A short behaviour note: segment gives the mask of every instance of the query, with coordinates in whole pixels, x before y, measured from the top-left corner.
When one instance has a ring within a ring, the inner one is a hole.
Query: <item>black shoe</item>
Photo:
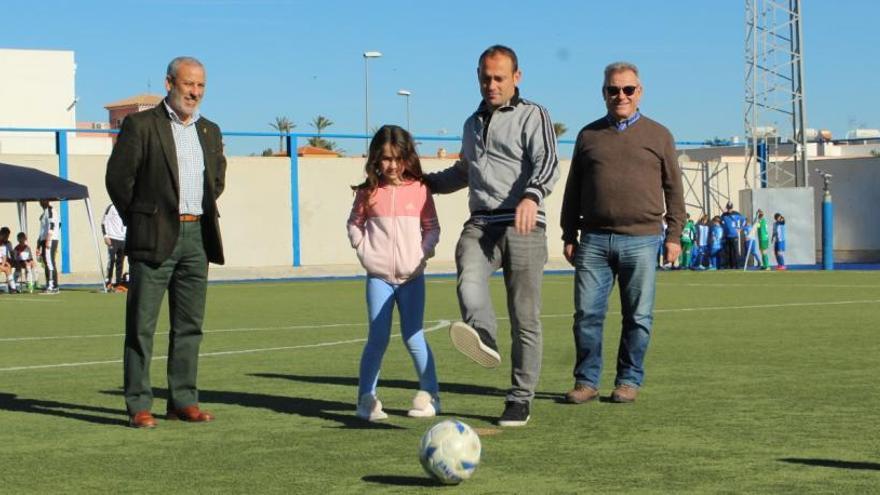
[[[489,368],[497,367],[501,361],[496,342],[486,330],[480,329],[476,329],[463,322],[454,322],[450,328],[450,336],[455,348],[482,366]]]
[[[494,338],[490,335],[488,331],[478,328],[475,329],[479,337],[482,344],[489,348],[497,353],[498,351],[498,347],[496,342]]]
[[[530,404],[527,402],[515,402],[509,401],[505,403],[505,409],[498,421],[498,426],[508,427],[525,426],[530,418]]]

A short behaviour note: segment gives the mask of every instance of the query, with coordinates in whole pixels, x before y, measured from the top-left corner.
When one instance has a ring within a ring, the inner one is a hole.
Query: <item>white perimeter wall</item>
[[[785,261],[787,265],[816,264],[816,237],[814,216],[815,210],[813,192],[812,188],[769,188],[753,190],[744,190],[739,193],[741,199],[739,211],[747,218],[750,224],[754,224],[756,212],[759,208],[764,212],[769,232],[772,236],[773,216],[777,212],[783,215],[786,221],[786,242]],[[772,243],[769,250],[771,264],[776,265],[776,260],[772,254],[773,248]]]
[[[289,266],[293,264],[292,243],[293,239],[289,159],[281,157],[229,157],[226,190],[220,199],[221,225],[228,267]],[[303,266],[355,264],[357,260],[347,240],[345,225],[353,199],[350,185],[360,182],[363,176],[361,158],[299,158],[301,261]],[[836,226],[835,253],[836,261],[869,260],[880,253],[880,234],[871,207],[880,189],[880,158],[859,160],[823,160],[822,167],[834,174],[834,197]],[[454,261],[454,247],[468,214],[466,189],[450,195],[435,196],[442,230],[436,261]],[[104,185],[107,155],[74,155],[69,157],[69,179],[88,186],[98,223],[109,200]],[[70,202],[71,271],[76,272],[96,271],[93,243],[89,236],[88,221],[82,202]],[[561,233],[558,225],[564,182],[571,162],[565,160],[560,163],[561,178],[547,201],[549,254],[552,261],[562,261]],[[0,154],[0,162],[33,167],[54,174],[58,173],[57,157],[53,155]],[[788,221],[791,235],[796,223],[810,218],[814,225],[815,248],[821,245],[820,213],[812,216],[806,206],[799,206],[803,214],[780,207]],[[0,223],[18,231],[17,214],[14,204],[0,204]],[[428,172],[442,169],[452,164],[452,160],[423,158],[423,168]],[[35,237],[38,226],[39,206],[33,203],[28,206],[30,235]],[[810,176],[815,207],[821,200],[821,183],[819,177]],[[770,218],[776,206],[759,198],[754,207],[762,207]],[[811,263],[812,259],[806,254],[803,263]],[[797,242],[806,248],[809,242]],[[799,256],[790,263],[800,262]]]
[[[289,159],[282,157],[229,157],[225,189],[219,201],[220,217],[227,267],[289,266],[293,265],[293,239]],[[359,158],[299,158],[301,262],[304,266],[357,264],[357,259],[348,242],[345,224],[354,198],[350,186],[363,180],[363,160]],[[442,230],[435,260],[450,262],[454,261],[454,247],[468,214],[466,189],[453,194],[435,197]],[[68,160],[69,180],[87,185],[98,224],[109,199],[104,184],[107,155],[71,155]],[[86,210],[80,201],[68,204],[70,216],[71,272],[91,272],[97,270]],[[563,186],[570,162],[561,162],[561,178],[547,204],[548,215],[551,220],[548,230],[550,257],[561,261],[562,246],[558,224]],[[58,175],[58,161],[55,155],[0,154],[0,162],[31,167]],[[0,203],[0,225],[8,225],[15,233],[19,229],[15,204]],[[38,232],[39,205],[31,202],[28,206],[29,237],[34,240]],[[423,159],[423,168],[427,171],[439,170],[452,164],[453,160]]]

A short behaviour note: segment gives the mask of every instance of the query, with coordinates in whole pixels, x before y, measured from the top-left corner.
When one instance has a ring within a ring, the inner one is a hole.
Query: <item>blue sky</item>
[[[497,0],[429,2],[402,1],[186,0],[78,0],[4,1],[0,34],[0,48],[73,49],[77,64],[78,121],[107,120],[103,104],[147,91],[163,92],[164,67],[172,57],[183,54],[199,57],[208,69],[208,86],[202,113],[229,131],[271,131],[268,125],[277,115],[292,118],[298,131],[312,132],[309,122],[320,113],[336,123],[328,132],[363,133],[364,122],[364,50],[380,50],[384,57],[370,61],[370,124],[405,123],[405,101],[396,91],[410,89],[412,131],[417,135],[460,134],[463,121],[480,101],[475,73],[477,57],[485,47],[499,42],[517,50],[523,75],[521,95],[547,106],[554,121],[565,123],[570,130],[563,138],[573,139],[579,128],[605,113],[600,94],[602,68],[611,61],[627,60],[640,65],[645,92],[641,105],[643,112],[668,126],[679,141],[743,135],[744,63],[744,4],[743,0],[593,1],[518,2]],[[880,98],[876,89],[878,71],[876,21],[880,16],[880,2],[864,0],[834,1],[806,0],[803,7],[808,127],[830,129],[839,138],[853,125],[880,127]],[[237,138],[227,143],[236,155],[277,145],[277,139]],[[362,144],[341,140],[342,148],[357,152]]]

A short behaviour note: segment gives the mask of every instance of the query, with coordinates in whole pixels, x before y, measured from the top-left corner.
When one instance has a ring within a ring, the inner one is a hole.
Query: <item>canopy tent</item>
[[[0,163],[0,202],[17,202],[19,220],[21,231],[27,232],[27,214],[26,203],[41,200],[59,201],[74,200],[83,200],[85,205],[96,253],[98,268],[101,278],[101,287],[104,287],[104,271],[100,247],[97,239],[94,218],[87,187],[82,185],[32,168]]]

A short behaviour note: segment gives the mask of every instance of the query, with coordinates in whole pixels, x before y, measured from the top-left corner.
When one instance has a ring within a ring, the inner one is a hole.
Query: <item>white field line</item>
[[[777,284],[769,283],[760,284],[734,283],[696,283],[657,282],[656,286],[681,287],[715,287],[719,288],[740,287],[746,287],[764,289],[797,288],[847,288],[870,289],[876,289],[880,288],[880,284],[821,284],[807,283],[789,284],[781,283]],[[564,281],[558,280],[548,280],[544,279],[543,284],[556,285],[573,285],[573,280]]]
[[[366,326],[362,321],[361,323],[341,323],[317,325],[300,325],[268,327],[248,327],[208,330],[203,330],[204,334],[219,333],[253,332],[270,331],[316,329]],[[65,336],[41,336],[0,338],[0,342],[14,342],[31,341],[54,340],[81,339],[108,338],[114,338],[125,337],[124,333],[108,334],[75,335]],[[156,335],[167,335],[169,332],[157,332]]]
[[[200,353],[199,357],[211,357],[257,353],[277,351],[315,348],[365,342],[367,338],[360,338],[340,341],[328,342],[291,346],[223,351]],[[4,368],[0,368],[0,372],[77,367],[107,364],[119,364],[123,362],[122,358],[114,360],[98,361],[64,363],[10,367]],[[432,332],[449,326],[450,321],[446,320],[438,320],[436,324],[430,327],[424,329],[424,333]],[[167,355],[155,356],[151,360],[163,360],[167,359]],[[399,335],[392,334],[391,338],[399,338]]]
[[[796,307],[830,306],[837,305],[862,304],[875,304],[880,303],[880,299],[867,299],[865,300],[833,301],[787,303],[746,305],[732,306],[715,306],[688,308],[660,309],[655,309],[655,312],[663,313],[682,312],[692,312],[721,310],[752,309],[773,308]]]
[[[856,288],[875,289],[880,288],[879,284],[814,284],[810,283],[798,284],[763,284],[759,285],[753,284],[721,283],[682,283],[658,282],[657,285],[668,286],[691,287],[716,287],[720,288],[735,287],[746,287],[775,289],[784,288]]]
[[[655,309],[655,313],[698,312],[703,311],[712,311],[738,309],[751,309],[839,305],[858,304],[873,304],[880,303],[880,299],[867,299],[865,300],[833,301],[786,303],[732,306],[714,306],[681,308]],[[204,334],[221,333],[260,332],[269,331],[302,330],[366,326],[364,323],[336,323],[334,324],[282,326],[272,327],[247,327],[211,330],[204,330]],[[50,336],[13,337],[0,338],[0,342],[18,342],[56,340],[69,340],[105,338],[122,338],[125,334],[93,334],[91,335]],[[542,318],[561,318],[572,317],[573,313],[547,314],[541,315]],[[425,323],[434,323],[448,320],[426,320]],[[497,316],[497,320],[507,320],[507,317]],[[167,331],[155,335],[168,335]]]
[[[13,303],[14,302],[46,303],[57,303],[61,301],[57,298],[47,295],[40,295],[32,296],[17,294],[19,295],[11,295],[5,294],[0,297],[0,303],[5,302]]]
[[[714,306],[683,308],[655,309],[656,313],[690,312],[747,309],[777,308],[786,307],[808,307],[859,304],[875,304],[880,303],[880,299],[868,299],[864,300],[809,302],[729,306]],[[365,338],[328,342],[301,345],[213,352],[199,354],[203,357],[206,357],[289,350],[325,347],[352,343],[365,342]],[[0,368],[0,372],[43,369],[88,366],[92,365],[122,363],[121,359],[115,360],[66,363]],[[425,333],[435,331],[449,325],[450,320],[430,320],[425,323],[435,323],[435,325],[425,329]],[[556,314],[542,315],[542,318],[572,318],[572,313]],[[354,324],[332,324],[324,326],[312,326],[303,328],[316,328],[340,326],[354,326]],[[154,360],[166,359],[168,356],[154,356]],[[499,317],[498,320],[506,320],[506,317]],[[397,338],[398,334],[391,337]],[[227,329],[231,331],[236,329]]]

